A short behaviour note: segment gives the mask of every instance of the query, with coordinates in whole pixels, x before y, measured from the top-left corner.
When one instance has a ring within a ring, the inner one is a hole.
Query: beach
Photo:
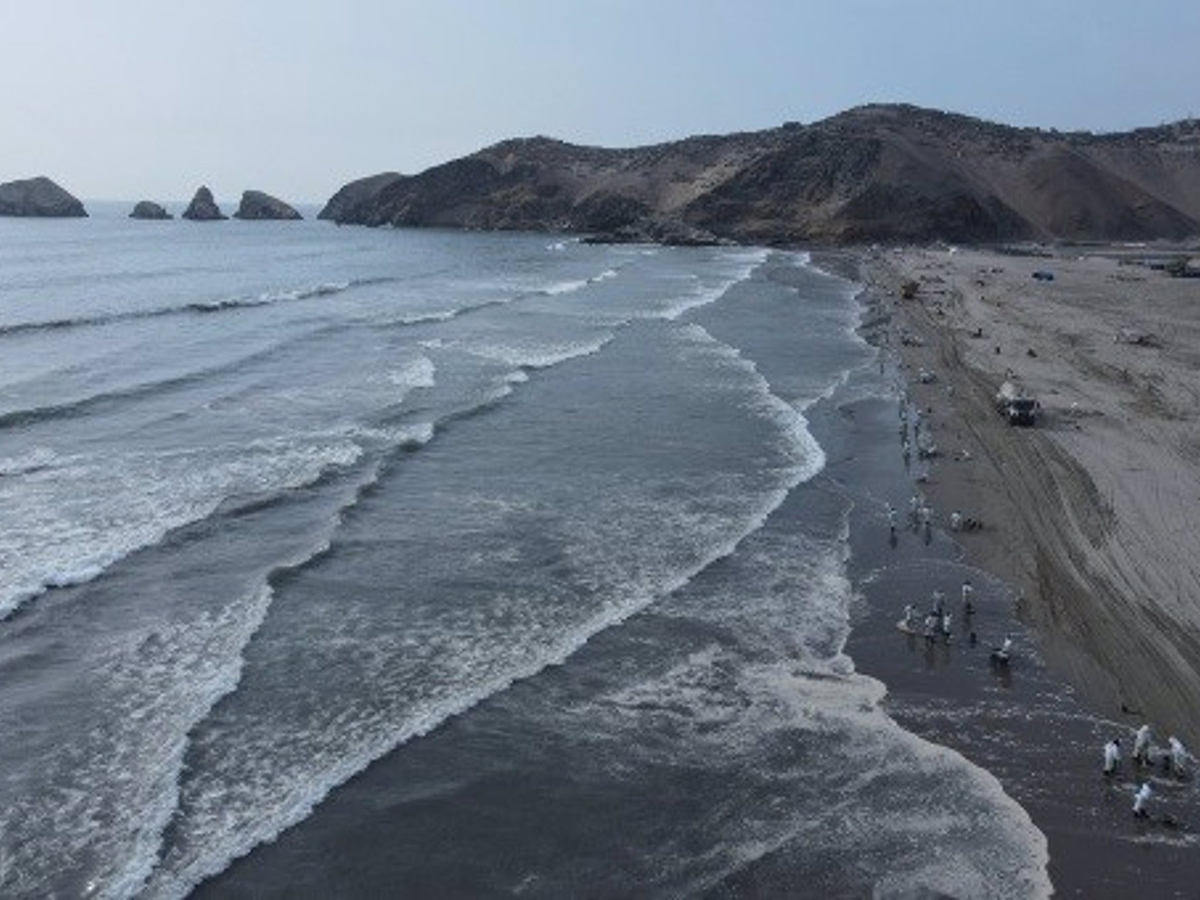
[[[1027,627],[1040,686],[1013,671],[1006,710],[966,701],[967,717],[942,710],[946,697],[962,707],[970,681],[940,679],[935,685],[904,677],[904,663],[864,657],[853,638],[847,648],[868,670],[875,663],[891,689],[890,711],[918,733],[955,747],[996,774],[1049,838],[1052,877],[1059,892],[1121,896],[1150,873],[1178,867],[1156,890],[1187,896],[1182,885],[1195,882],[1195,853],[1185,829],[1135,827],[1128,800],[1143,774],[1129,769],[1116,785],[1099,775],[1101,745],[1119,735],[1128,753],[1136,727],[1149,723],[1160,745],[1171,733],[1196,746],[1197,672],[1196,534],[1188,526],[1188,511],[1200,489],[1194,455],[1197,433],[1193,385],[1197,284],[1108,255],[1017,256],[947,248],[869,252],[863,262],[877,333],[913,421],[917,415],[937,454],[925,460],[912,448],[910,473],[915,490],[934,508],[934,523],[948,530],[952,511],[981,520],[983,528],[951,534],[964,564],[993,575],[1009,603],[1005,615]],[[1006,379],[1041,403],[1036,428],[1011,427],[997,412],[993,398]],[[1191,784],[1154,778],[1171,820],[1195,819],[1195,796]],[[895,572],[877,602],[895,607]],[[916,296],[903,299],[903,283],[916,282]],[[856,623],[856,639],[868,641],[867,626]],[[1050,272],[1052,280],[1034,279],[1033,272]]]

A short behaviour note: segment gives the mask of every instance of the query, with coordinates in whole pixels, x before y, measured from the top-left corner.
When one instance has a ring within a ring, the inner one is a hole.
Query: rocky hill
[[[0,215],[28,217],[87,217],[87,212],[80,201],[47,177],[40,176],[35,178],[7,182],[0,185]]]
[[[723,239],[763,243],[953,240],[981,242],[1016,239],[1059,240],[1139,240],[1200,235],[1200,120],[1117,134],[1067,133],[1000,125],[964,116],[901,105],[873,105],[856,108],[808,126],[794,123],[759,132],[697,137],[642,148],[612,149],[578,146],[543,137],[509,140],[410,177],[389,172],[347,184],[331,199],[319,217],[352,224],[598,232],[604,237],[686,243]]]

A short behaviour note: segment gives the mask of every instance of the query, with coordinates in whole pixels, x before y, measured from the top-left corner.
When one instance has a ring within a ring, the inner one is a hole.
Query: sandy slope
[[[1111,258],[1061,253],[1053,259],[1002,256],[978,251],[909,251],[874,253],[865,267],[870,280],[889,293],[897,315],[891,336],[913,373],[922,365],[938,376],[931,385],[910,378],[910,395],[928,414],[941,452],[924,487],[943,522],[955,507],[983,518],[985,530],[963,535],[963,544],[983,565],[1014,581],[1025,593],[1024,611],[1041,627],[1051,656],[1097,703],[1135,724],[1145,717],[1163,734],[1175,732],[1194,748],[1200,746],[1200,280],[1179,280]],[[994,392],[1009,371],[1043,403],[1043,418],[1036,430],[1009,428],[994,410]],[[1157,335],[1160,346],[1142,346],[1113,340],[1123,327]],[[916,300],[899,300],[898,285],[910,277],[922,285]],[[1037,269],[1053,270],[1056,280],[1041,283],[1030,276]],[[919,342],[901,345],[905,330]]]

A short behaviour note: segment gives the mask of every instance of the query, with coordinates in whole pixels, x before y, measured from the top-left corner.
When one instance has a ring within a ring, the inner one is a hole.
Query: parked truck
[[[1035,398],[1026,394],[1024,389],[1010,381],[1005,381],[1000,387],[996,396],[996,406],[1001,415],[1005,417],[1010,425],[1031,426],[1035,424],[1037,415],[1040,405]]]

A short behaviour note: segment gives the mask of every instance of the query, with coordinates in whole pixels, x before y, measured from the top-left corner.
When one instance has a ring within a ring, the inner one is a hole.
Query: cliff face
[[[28,217],[86,217],[87,213],[80,201],[47,177],[40,176],[35,178],[8,182],[0,185],[0,215]]]
[[[866,106],[808,126],[793,124],[761,132],[699,137],[644,148],[610,149],[577,146],[545,138],[509,140],[410,177],[390,173],[350,183],[331,199],[320,217],[355,224],[582,231],[658,239],[664,234],[684,235],[683,242],[721,238],[764,243],[948,240],[1063,239],[1135,240],[1200,235],[1200,120],[1105,136],[1015,128],[908,106]]]

